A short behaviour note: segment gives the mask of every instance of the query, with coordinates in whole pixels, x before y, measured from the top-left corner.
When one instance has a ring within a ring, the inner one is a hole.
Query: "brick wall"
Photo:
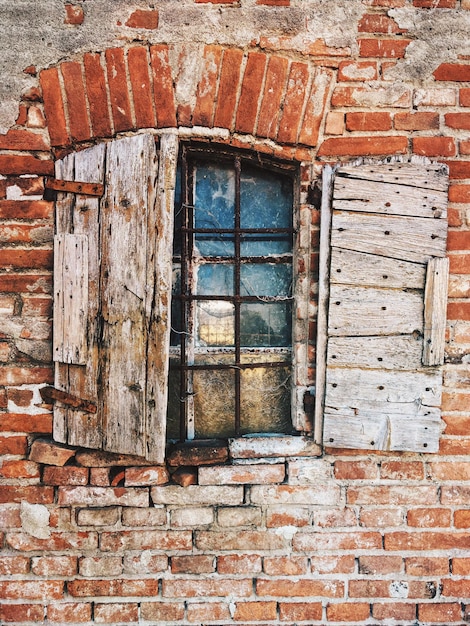
[[[412,7],[417,14],[428,11],[464,14],[470,7],[468,0],[364,0],[364,12],[357,25],[357,46],[335,48],[297,32],[290,34],[263,33],[249,46],[208,43],[194,64],[192,46],[142,41],[142,30],[159,31],[158,9],[134,9],[125,25],[119,46],[72,56],[48,68],[26,68],[38,83],[22,96],[15,126],[0,138],[0,309],[3,317],[0,332],[0,535],[3,550],[0,566],[0,622],[7,624],[47,623],[52,624],[386,624],[462,624],[470,620],[470,362],[470,59],[464,54],[438,64],[428,78],[398,81],[392,78],[397,61],[406,57],[412,64],[416,41],[393,18],[390,9]],[[327,449],[322,457],[281,457],[228,464],[224,447],[214,451],[207,466],[190,453],[164,468],[143,465],[141,460],[89,453],[51,444],[51,412],[39,396],[39,386],[52,382],[50,338],[53,203],[43,199],[45,175],[53,174],[54,158],[93,142],[145,128],[159,129],[178,126],[181,135],[261,151],[302,163],[302,207],[310,211],[315,235],[319,211],[307,203],[309,181],[320,173],[322,163],[364,156],[423,155],[449,164],[451,181],[448,249],[451,270],[443,405],[444,427],[439,454],[373,453]],[[87,4],[70,2],[64,6],[64,28],[79,28],[86,18]],[[295,0],[246,0],[246,4],[287,11]],[[196,0],[196,4],[231,5],[233,21],[245,2]],[[198,80],[188,81],[182,68],[191,62]],[[140,33],[136,42],[128,29]]]

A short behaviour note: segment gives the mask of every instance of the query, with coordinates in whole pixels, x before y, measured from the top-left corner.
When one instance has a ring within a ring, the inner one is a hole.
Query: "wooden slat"
[[[389,288],[402,288],[423,289],[425,281],[425,269],[423,265],[375,255],[334,248],[332,248],[331,257],[331,269],[330,274],[332,283],[348,285],[377,286]]]
[[[336,180],[333,208],[342,210],[428,218],[433,219],[447,217],[447,194],[443,191],[425,190],[405,184],[392,184],[385,182],[377,182],[351,178],[345,179],[339,176]]]
[[[152,222],[149,221],[149,237],[152,232],[158,233],[153,238],[155,248],[149,254],[149,262],[147,268],[147,285],[153,285],[155,296],[151,293],[147,294],[148,343],[147,362],[147,417],[146,424],[147,458],[158,463],[164,463],[166,435],[166,414],[168,389],[171,299],[172,279],[172,253],[174,214],[174,198],[178,152],[178,135],[168,133],[161,136],[160,143],[160,155],[156,196],[156,208]]]
[[[334,367],[355,367],[371,369],[392,370],[401,370],[420,369],[423,346],[422,336],[418,333],[414,335],[403,335],[386,337],[382,336],[358,337],[329,337],[328,348],[327,365]]]
[[[432,369],[430,372],[390,371],[366,370],[350,368],[328,368],[326,386],[327,392],[325,406],[337,408],[363,408],[373,405],[378,407],[378,403],[384,403],[384,412],[388,403],[413,403],[426,406],[439,406],[441,401],[441,374]]]
[[[63,234],[54,236],[54,291],[55,295],[54,304],[54,326],[53,359],[58,362],[82,365],[86,363],[87,353],[86,330],[88,299],[88,241],[86,236],[82,235]]]
[[[448,170],[447,166],[437,163],[418,164],[412,163],[396,163],[386,164],[366,164],[358,166],[346,165],[338,169],[337,174],[337,178],[341,177],[398,184],[403,184],[408,186],[431,190],[441,191],[447,193],[448,183]]]
[[[330,285],[329,321],[328,332],[329,336],[349,336],[411,334],[416,331],[422,332],[423,308],[422,294],[412,291],[381,289],[335,285]]]
[[[436,258],[430,260],[428,264],[427,271],[424,305],[424,331],[423,354],[423,364],[430,366],[443,364],[444,360],[445,334],[448,282],[449,272],[449,260],[446,258]]]
[[[334,211],[332,223],[331,245],[335,247],[384,256],[412,262],[425,263],[434,256],[439,257],[444,257],[446,253],[447,225],[445,220],[428,220],[430,219],[356,213],[341,211]]]

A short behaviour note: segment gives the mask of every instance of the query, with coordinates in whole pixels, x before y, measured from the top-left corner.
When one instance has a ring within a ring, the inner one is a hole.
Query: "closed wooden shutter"
[[[322,232],[322,238],[329,237],[329,247],[323,245],[323,263],[329,271],[329,278],[320,281],[329,293],[322,295],[325,339],[323,351],[326,362],[323,380],[320,366],[317,411],[323,418],[323,441],[326,446],[366,449],[436,452],[439,443],[442,376],[440,366],[443,362],[448,270],[448,262],[445,257],[447,229],[447,168],[439,164],[387,163],[383,164],[339,167],[333,176],[332,195],[331,232]]]
[[[106,192],[101,199],[63,193],[56,204],[57,233],[55,241],[54,332],[55,387],[88,404],[86,411],[57,401],[54,407],[54,438],[71,445],[95,448],[118,453],[140,455],[156,462],[164,461],[169,332],[169,306],[171,294],[171,261],[173,222],[173,198],[176,172],[177,140],[175,135],[168,134],[161,138],[159,165],[154,136],[136,135],[93,147],[66,157],[55,166],[57,179],[104,183]]]

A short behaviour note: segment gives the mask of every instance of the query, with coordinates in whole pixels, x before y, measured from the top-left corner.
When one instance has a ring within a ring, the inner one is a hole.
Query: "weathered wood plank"
[[[154,181],[149,182],[149,205],[155,204],[155,212],[149,211],[149,233],[155,232],[153,239],[154,250],[149,250],[149,261],[147,269],[147,285],[153,285],[154,295],[149,293],[147,297],[148,339],[147,366],[147,419],[146,424],[147,446],[147,458],[158,463],[163,463],[165,456],[167,396],[168,390],[171,298],[172,282],[172,255],[174,208],[174,198],[178,152],[178,137],[174,133],[162,134],[160,141],[160,157],[155,201]]]
[[[328,344],[327,366],[335,367],[355,367],[371,369],[394,370],[413,370],[421,368],[421,361],[423,346],[422,336],[418,333],[414,335],[403,335],[386,337],[382,336],[358,337],[329,337]]]
[[[447,225],[446,220],[431,220],[423,218],[417,218],[356,213],[341,211],[333,211],[331,245],[335,247],[374,254],[423,264],[433,257],[444,257],[446,253]]]
[[[388,288],[400,288],[423,289],[425,282],[425,269],[423,265],[386,257],[340,249],[332,247],[331,260],[330,279],[332,283],[369,286],[378,286]]]
[[[411,334],[416,331],[422,332],[423,320],[423,302],[421,293],[412,291],[380,289],[337,285],[330,285],[329,321],[328,332],[329,336],[357,336]]]
[[[334,193],[333,208],[342,210],[405,216],[421,217],[431,219],[447,217],[447,195],[444,191],[440,192],[413,187],[408,184],[394,184],[349,178],[345,179],[339,176],[336,180]]]
[[[336,447],[358,449],[371,449],[387,451],[417,451],[430,453],[438,451],[440,430],[440,421],[439,416],[417,416],[412,413],[407,415],[405,406],[401,415],[377,412],[363,413],[359,416],[344,414],[340,411],[334,412],[325,411],[324,421],[325,435],[324,444]]]
[[[86,326],[88,299],[88,241],[85,235],[61,234],[54,237],[54,249],[55,253],[54,262],[54,322],[53,359],[62,363],[85,364],[87,356]]]
[[[410,403],[427,406],[439,406],[441,401],[441,391],[442,377],[440,372],[435,370],[418,372],[365,370],[352,368],[330,368],[327,371],[325,406],[339,408],[343,407],[366,408],[372,403],[376,406],[380,403]]]
[[[428,264],[427,271],[424,306],[424,331],[423,354],[423,364],[430,366],[443,364],[444,360],[446,317],[448,284],[449,270],[449,258],[436,258],[430,260]]]
[[[408,163],[370,164],[366,164],[358,166],[346,165],[339,168],[337,172],[337,178],[359,179],[365,181],[373,181],[397,184],[401,184],[428,190],[433,190],[447,192],[448,184],[448,167],[439,163],[417,164],[406,162]]]

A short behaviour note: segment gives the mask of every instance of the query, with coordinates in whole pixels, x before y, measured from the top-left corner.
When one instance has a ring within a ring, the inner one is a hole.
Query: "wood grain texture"
[[[437,365],[442,365],[444,362],[444,354],[447,300],[449,269],[449,260],[446,258],[437,258],[429,261],[427,271],[426,284],[424,302],[424,331],[423,354],[423,364],[428,366]]]

